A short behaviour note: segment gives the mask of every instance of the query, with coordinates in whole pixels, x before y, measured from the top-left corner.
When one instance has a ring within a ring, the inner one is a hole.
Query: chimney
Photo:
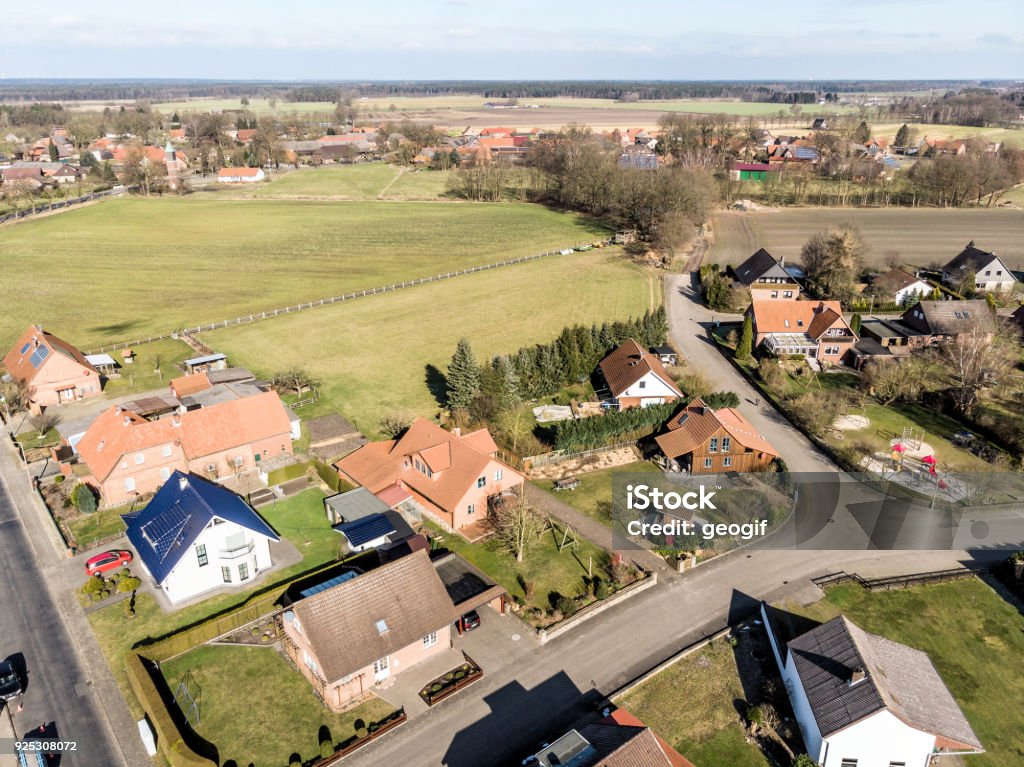
[[[183,474],[179,479],[179,489],[182,491],[186,490],[189,486],[188,478]]]
[[[132,420],[130,416],[126,414],[123,418],[123,422],[125,426],[127,426],[131,425]]]
[[[783,255],[780,259],[780,266],[784,268],[785,266],[785,256]]]
[[[172,427],[180,427],[181,423],[181,415],[175,412],[172,416]]]
[[[858,667],[852,670],[849,685],[851,688],[866,679],[866,672],[863,667]]]

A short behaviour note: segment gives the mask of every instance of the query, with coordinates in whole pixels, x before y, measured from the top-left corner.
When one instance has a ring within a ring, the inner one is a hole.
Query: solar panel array
[[[165,512],[155,517],[142,527],[143,534],[151,544],[162,561],[168,554],[180,537],[191,516],[177,504]]]
[[[366,517],[338,526],[338,531],[345,535],[353,546],[358,546],[375,539],[395,532],[394,525],[382,514],[371,514]]]
[[[29,362],[33,368],[39,368],[39,367],[49,354],[49,349],[45,346],[39,346],[33,353],[29,359]]]
[[[300,597],[305,598],[321,592],[345,582],[354,578],[359,574],[356,571],[350,570],[321,583],[300,591]]]

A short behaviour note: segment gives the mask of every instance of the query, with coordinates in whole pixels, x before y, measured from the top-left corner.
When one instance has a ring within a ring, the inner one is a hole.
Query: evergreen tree
[[[103,183],[116,184],[118,180],[116,175],[109,161],[103,162],[102,176]]]
[[[895,147],[906,147],[910,136],[910,130],[907,124],[905,122],[899,129],[895,137]]]
[[[855,129],[852,137],[854,141],[860,144],[866,144],[869,140],[870,142],[871,134],[870,128],[865,121],[861,121],[859,125]]]
[[[461,161],[461,159],[456,149],[453,148],[449,156],[449,162],[452,167],[458,167]]]
[[[447,372],[446,384],[448,405],[451,410],[463,409],[467,408],[479,391],[481,373],[470,345],[467,339],[462,338],[459,342]]]
[[[851,318],[850,327],[853,332],[858,335],[860,334],[862,319],[860,313],[854,313]]]
[[[59,151],[54,141],[51,139],[48,146],[49,158],[51,162],[59,162]]]
[[[519,379],[515,369],[508,357],[502,356],[495,359],[493,363],[495,396],[500,408],[504,410],[512,409],[520,403]]]
[[[737,359],[747,359],[751,356],[753,341],[752,318],[750,314],[747,314],[744,319],[741,334],[738,343],[735,355]]]

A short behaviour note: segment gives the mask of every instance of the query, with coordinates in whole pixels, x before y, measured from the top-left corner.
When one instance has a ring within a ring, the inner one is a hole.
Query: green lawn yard
[[[305,762],[320,755],[318,732],[325,725],[336,745],[356,735],[355,722],[360,718],[367,725],[385,718],[394,708],[377,697],[343,714],[334,714],[317,699],[308,681],[285,662],[281,655],[272,648],[254,647],[204,646],[162,664],[161,670],[172,691],[187,671],[201,690],[200,722],[195,728],[198,735],[217,747],[220,764],[249,765],[253,767],[284,767],[292,753],[298,753]]]
[[[638,461],[633,463],[593,472],[575,474],[580,484],[575,490],[554,492],[552,480],[537,480],[532,483],[550,493],[556,498],[606,525],[611,526],[612,472],[658,473],[662,472],[656,465],[648,461]]]
[[[430,365],[444,372],[461,335],[469,338],[477,358],[515,351],[523,345],[551,341],[565,325],[629,318],[661,302],[661,290],[654,275],[625,260],[617,249],[604,249],[530,262],[255,323],[203,333],[202,340],[263,377],[293,365],[301,365],[321,380],[320,401],[302,417],[340,411],[368,435],[377,433],[383,416],[435,415],[440,406],[427,384],[436,385],[436,375],[427,372]],[[437,208],[459,208],[463,206],[433,205]]]
[[[109,379],[104,387],[104,393],[109,397],[118,397],[137,392],[149,391],[168,386],[170,380],[185,374],[181,362],[201,354],[187,345],[184,341],[166,339],[133,347],[134,355],[132,364],[123,364],[121,349],[108,352],[121,366],[119,371],[121,376],[115,379]],[[159,361],[159,372],[155,369]]]
[[[718,639],[674,664],[614,702],[631,712],[696,765],[728,765],[732,767],[769,767],[770,763],[756,746],[746,743],[733,700],[745,698],[744,689],[738,674],[733,649],[724,639]]]
[[[343,199],[374,199],[399,176],[399,169],[393,165],[379,162],[347,165],[333,165],[300,169],[275,176],[273,181],[255,186],[251,193],[255,196],[265,198],[312,197],[323,197]],[[240,189],[229,191],[245,195],[248,190]]]
[[[81,552],[92,548],[97,541],[122,532],[126,529],[120,515],[128,512],[129,506],[121,506],[115,508],[99,511],[86,515],[81,515],[72,519],[67,522],[69,528],[74,536],[77,543],[77,551]]]
[[[233,200],[194,196],[185,198],[119,199],[3,228],[0,235],[5,270],[0,289],[0,347],[6,348],[28,323],[37,322],[82,348],[142,337],[286,305],[593,240],[605,230],[583,217],[528,204],[400,202],[336,202],[269,200]]]
[[[557,545],[562,541],[563,527],[560,522],[542,535],[540,539],[527,548],[523,561],[519,562],[493,539],[480,543],[469,543],[456,534],[444,532],[432,523],[426,522],[427,527],[436,535],[444,535],[442,545],[466,559],[507,590],[510,596],[522,598],[526,607],[550,610],[557,599],[554,593],[573,598],[584,590],[583,578],[587,576],[588,563],[593,562],[593,574],[607,581],[606,568],[610,560],[608,552],[579,536],[579,546],[568,545],[560,552]],[[520,576],[527,583],[533,583],[532,593],[528,598],[519,580]]]
[[[1021,726],[1019,701],[1024,700],[1024,676],[1016,672],[1024,655],[1024,615],[979,578],[888,592],[870,593],[855,585],[831,588],[825,599],[810,606],[794,610],[823,622],[842,613],[863,629],[926,652],[961,708],[986,750],[986,754],[966,757],[967,767],[1019,767],[1024,764],[1024,730]]]
[[[139,594],[136,599],[136,618],[127,619],[119,603],[88,614],[88,618],[118,682],[128,698],[132,702],[123,663],[124,654],[135,644],[147,638],[157,638],[239,605],[255,592],[336,559],[339,551],[338,536],[331,528],[323,509],[323,493],[314,489],[259,509],[260,515],[283,537],[291,541],[303,555],[302,562],[274,573],[254,587],[211,598],[168,614],[160,610],[154,598],[148,594]],[[147,577],[139,571],[140,577]]]

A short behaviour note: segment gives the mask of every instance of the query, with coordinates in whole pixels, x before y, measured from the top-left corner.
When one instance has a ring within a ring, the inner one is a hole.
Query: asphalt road
[[[43,724],[47,727],[47,737],[77,742],[77,751],[65,755],[61,761],[62,767],[110,767],[124,763],[116,746],[107,736],[107,730],[90,692],[90,684],[79,662],[73,641],[61,619],[60,613],[47,588],[24,528],[5,485],[0,483],[0,635],[0,656],[9,658],[22,675],[25,688],[22,711],[13,710],[16,729],[19,737]]]

